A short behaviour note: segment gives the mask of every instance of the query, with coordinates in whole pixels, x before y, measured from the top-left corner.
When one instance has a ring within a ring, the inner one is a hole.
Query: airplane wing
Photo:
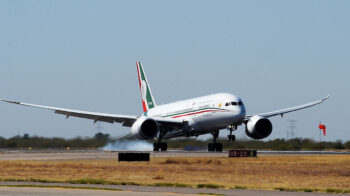
[[[297,106],[284,109],[271,112],[264,113],[260,114],[256,114],[257,116],[261,116],[267,118],[274,116],[279,115],[283,116],[284,114],[295,111],[307,108],[321,103],[330,97],[330,95],[327,95],[326,97],[320,100],[319,100],[312,102]],[[251,119],[249,118],[256,115],[247,115],[246,120],[247,120]]]
[[[68,109],[55,107],[39,105],[19,102],[15,101],[0,99],[0,101],[8,102],[9,103],[21,105],[52,110],[56,113],[59,114],[65,115],[66,117],[67,118],[71,116],[82,118],[84,118],[94,120],[94,123],[98,121],[101,121],[111,123],[122,123],[122,125],[127,127],[131,127],[138,117],[136,116],[127,115],[113,114],[104,113],[92,112],[77,110]],[[161,126],[168,129],[181,127],[186,124],[185,123],[185,122],[179,119],[178,119],[155,117],[154,120]]]
[[[66,119],[67,118],[71,116],[90,119],[95,121],[93,122],[101,121],[111,123],[117,122],[118,123],[122,123],[122,125],[127,127],[131,127],[134,122],[136,121],[137,117],[138,116],[125,115],[115,114],[101,113],[84,111],[67,109],[55,107],[39,105],[24,103],[20,102],[1,99],[0,100],[1,101],[26,106],[34,107],[52,110],[56,113],[59,114],[66,115]]]

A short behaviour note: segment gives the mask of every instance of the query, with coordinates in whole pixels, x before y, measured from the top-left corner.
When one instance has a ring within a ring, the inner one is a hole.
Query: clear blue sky
[[[138,86],[135,61],[142,61],[155,98],[158,104],[219,92],[234,93],[243,99],[249,114],[271,111],[312,101],[330,94],[331,98],[324,104],[288,115],[283,118],[277,117],[272,118],[274,129],[269,139],[285,137],[289,119],[298,119],[295,136],[318,139],[318,124],[321,120],[328,128],[325,140],[350,140],[350,129],[347,122],[350,115],[349,99],[350,95],[350,1],[206,1],[78,1],[31,1],[1,0],[0,8],[0,97],[31,103],[100,112],[139,115],[142,110]],[[94,135],[97,131],[91,120],[73,118],[67,119],[50,111],[0,103],[0,136],[7,137],[27,133],[31,135],[69,137]],[[117,124],[112,125],[102,123],[103,131],[114,136],[126,134],[130,131]],[[244,126],[236,133],[240,137],[244,136]],[[226,135],[227,131],[223,131],[221,135]]]

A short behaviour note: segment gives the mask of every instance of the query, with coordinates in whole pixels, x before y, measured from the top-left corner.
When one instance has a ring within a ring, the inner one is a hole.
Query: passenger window
[[[244,105],[243,104],[241,101],[237,103],[240,105]]]
[[[238,105],[237,102],[231,102],[231,105]]]
[[[229,102],[225,104],[225,106],[229,106],[230,103]]]

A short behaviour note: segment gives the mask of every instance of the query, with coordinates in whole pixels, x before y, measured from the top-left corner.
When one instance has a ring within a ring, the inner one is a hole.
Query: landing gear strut
[[[216,140],[217,139],[219,135],[219,131],[216,131],[212,133],[213,137],[213,143],[209,143],[208,146],[208,151],[213,151],[222,152],[222,145],[221,143],[217,143]]]
[[[230,132],[230,134],[226,137],[228,137],[228,141],[235,141],[235,135],[232,134],[232,131],[234,131],[238,128],[235,126],[229,126],[228,128]]]
[[[153,151],[160,151],[158,150],[163,151],[167,151],[167,143],[163,143],[161,142],[162,136],[164,136],[165,133],[163,134],[160,133],[158,139],[158,141],[154,143],[153,144]]]

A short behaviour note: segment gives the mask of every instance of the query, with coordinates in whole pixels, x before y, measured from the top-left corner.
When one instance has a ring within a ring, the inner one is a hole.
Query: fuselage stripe
[[[198,114],[208,112],[212,112],[216,111],[217,112],[222,110],[207,110],[205,111],[196,112],[192,113],[186,114],[175,116],[171,117],[174,118],[176,118],[186,116]]]
[[[227,111],[229,110],[217,108],[202,108],[204,109],[193,110],[186,112],[178,113],[164,116],[162,117],[167,117],[176,118],[184,116],[192,115],[208,112],[214,112]]]

